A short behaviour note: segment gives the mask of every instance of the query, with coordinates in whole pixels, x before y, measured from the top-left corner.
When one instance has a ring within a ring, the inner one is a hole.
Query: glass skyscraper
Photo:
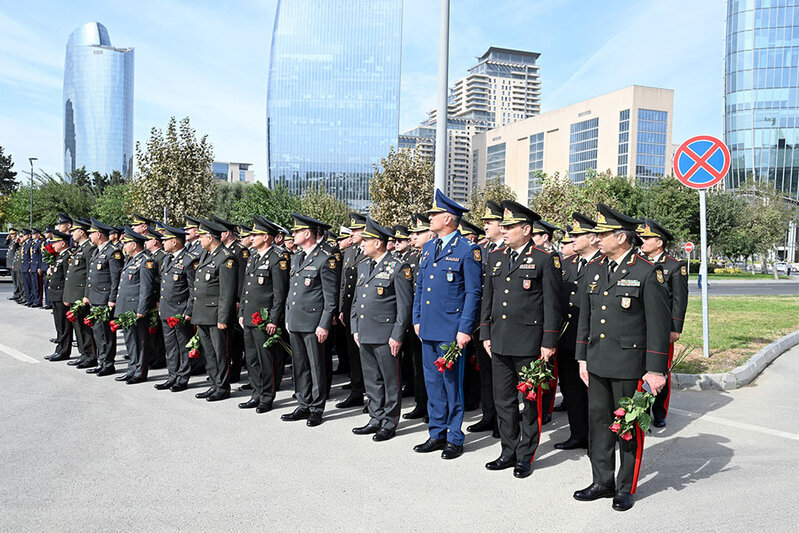
[[[73,31],[67,43],[64,76],[64,170],[67,175],[82,166],[88,171],[109,174],[117,169],[123,176],[130,177],[133,163],[133,116],[134,52],[132,48],[112,48],[107,29],[101,23],[87,23]]]
[[[365,209],[369,204],[368,182],[373,174],[373,168],[398,140],[402,7],[402,0],[279,0],[272,39],[267,98],[267,161],[270,185],[284,184],[293,192],[299,194],[308,187],[320,184],[337,197],[356,209]]]
[[[736,189],[750,176],[770,181],[787,196],[799,200],[799,0],[727,0],[725,83],[725,139],[731,153],[732,161],[726,184],[727,188]]]

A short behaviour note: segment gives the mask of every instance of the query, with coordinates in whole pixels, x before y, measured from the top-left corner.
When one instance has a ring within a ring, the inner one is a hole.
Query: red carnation
[[[193,350],[190,350],[188,355],[190,359],[196,359],[200,357],[200,353],[199,350],[195,349],[191,349]]]
[[[622,417],[625,416],[626,412],[624,408],[619,407],[618,409],[613,412],[614,415],[618,417]]]
[[[157,333],[158,329],[157,327],[149,327],[148,330],[150,335],[154,335]]]
[[[179,323],[180,322],[178,318],[176,317],[167,317],[167,322],[170,328],[172,328],[176,327]]]
[[[116,321],[112,320],[111,320],[109,324],[110,328],[112,332],[116,332],[121,327]]]
[[[632,439],[632,435],[629,431],[624,433],[621,436],[622,439],[626,441],[630,441]]]
[[[523,394],[526,394],[530,387],[529,383],[525,381],[526,382],[521,382],[516,386],[517,390]]]
[[[451,360],[446,362],[446,369],[452,369],[454,366],[454,361]]]
[[[67,311],[66,314],[66,318],[71,322],[76,322],[76,318],[74,314],[70,311]]]
[[[263,323],[263,319],[260,313],[261,312],[256,312],[252,314],[252,323],[257,326]]]
[[[531,389],[525,396],[527,400],[531,401],[535,401],[536,399],[536,393],[535,391]]]
[[[619,422],[615,422],[608,428],[615,433],[619,433],[618,432],[621,426]]]
[[[94,322],[88,317],[84,319],[83,322],[86,326],[91,327],[94,325]]]

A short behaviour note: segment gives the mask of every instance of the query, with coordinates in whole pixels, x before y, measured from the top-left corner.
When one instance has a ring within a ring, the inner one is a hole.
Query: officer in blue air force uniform
[[[428,395],[429,439],[413,449],[417,452],[425,453],[443,449],[442,458],[447,459],[457,458],[462,454],[464,437],[461,427],[464,409],[462,387],[465,358],[459,357],[452,368],[440,373],[434,363],[439,356],[444,356],[445,350],[441,346],[456,341],[461,350],[466,347],[478,322],[482,289],[481,284],[482,272],[480,248],[462,236],[457,229],[462,216],[467,210],[437,190],[433,208],[428,211],[431,229],[438,237],[427,242],[423,247],[414,301],[413,318],[414,329],[422,341],[422,356],[424,376]]]

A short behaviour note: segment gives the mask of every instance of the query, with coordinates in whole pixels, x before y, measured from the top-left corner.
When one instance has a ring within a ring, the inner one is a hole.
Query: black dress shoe
[[[222,390],[224,391],[217,391],[213,393],[213,394],[206,398],[207,401],[212,402],[224,400],[230,398],[230,391]]]
[[[372,441],[380,442],[389,440],[395,436],[395,430],[386,428],[381,428],[377,433],[372,436]]]
[[[493,421],[489,421],[482,419],[481,421],[475,424],[468,426],[467,429],[468,432],[480,432],[492,430],[495,426],[495,423]]]
[[[352,393],[344,401],[340,402],[335,405],[336,408],[346,408],[365,405],[364,404],[363,394],[356,394]]]
[[[120,382],[129,380],[132,377],[128,374],[124,374],[115,378],[115,382],[116,381]]]
[[[249,400],[238,404],[238,408],[243,409],[250,409],[258,407],[259,403],[260,403],[259,400],[250,398],[252,399]]]
[[[593,482],[590,486],[584,489],[574,492],[573,497],[579,501],[594,501],[603,498],[612,498],[615,494],[615,488],[610,488],[594,483]]]
[[[499,458],[493,461],[486,463],[485,468],[492,471],[497,471],[506,469],[515,466],[516,462],[514,458],[500,456]]]
[[[516,463],[513,473],[514,477],[522,479],[527,477],[531,475],[532,471],[532,464],[528,461],[521,461]]]
[[[427,416],[427,411],[426,406],[417,404],[415,408],[411,411],[402,415],[402,419],[417,419]]]
[[[238,389],[244,391],[249,390],[253,390],[253,388],[251,384],[247,383],[242,385]]]
[[[542,419],[541,421],[542,425],[545,425],[552,421],[552,415],[548,413],[546,413],[542,415]]]
[[[76,365],[76,368],[80,369],[84,369],[91,368],[97,366],[97,361],[95,360],[90,360]]]
[[[57,338],[51,338],[48,340],[52,343],[57,344],[58,342]]]
[[[310,413],[305,424],[310,427],[314,427],[319,426],[322,422],[322,413]]]
[[[658,428],[662,428],[666,426],[666,422],[665,418],[654,418],[652,424],[654,427]]]
[[[310,411],[299,407],[297,407],[292,413],[288,413],[281,415],[281,420],[286,421],[296,421],[306,419],[308,419],[310,415]]]
[[[54,354],[49,357],[49,361],[54,362],[68,360],[70,356],[64,355],[66,354],[58,355]]]
[[[95,374],[99,373],[102,369],[103,368],[99,366],[95,366],[97,367],[87,369],[86,372],[88,374]]]
[[[588,448],[588,444],[586,440],[578,440],[570,437],[570,438],[563,442],[557,443],[554,446],[555,449],[566,450],[571,450],[581,448],[586,449]]]
[[[78,360],[74,360],[67,363],[70,366],[76,366],[83,363],[84,360],[82,359],[76,359]]]
[[[353,434],[360,435],[375,434],[379,432],[381,428],[379,423],[370,419],[370,422],[364,426],[358,427],[352,429]]]
[[[634,501],[633,497],[630,493],[622,492],[618,492],[614,495],[612,505],[612,509],[616,511],[624,511],[628,510],[633,507]]]
[[[51,355],[47,355],[43,357],[43,359],[48,360],[53,356],[55,356],[55,354],[49,354]]]
[[[419,453],[428,453],[442,449],[448,444],[446,439],[438,439],[428,438],[428,440],[421,444],[417,445],[413,448],[413,451]]]
[[[495,427],[492,432],[492,437],[496,439],[500,439],[501,437],[500,433],[497,427]]]
[[[185,390],[189,387],[187,383],[177,383],[171,387],[170,390],[172,392],[180,392]]]
[[[102,377],[115,374],[116,372],[115,368],[112,364],[112,366],[108,366],[104,367],[96,374],[98,377]]]
[[[562,401],[562,402],[554,406],[553,410],[557,412],[563,412],[567,411],[566,401]]]
[[[52,310],[53,308],[53,306],[51,305],[47,305],[42,308],[45,310]]]
[[[272,404],[259,404],[256,409],[256,413],[259,414],[263,414],[268,412],[272,410],[273,408]]]
[[[463,451],[463,445],[454,445],[453,443],[447,442],[442,452],[441,457],[446,460],[453,459],[457,458],[462,455]]]
[[[157,390],[165,390],[169,389],[175,384],[175,380],[168,380],[165,382],[159,383],[153,386]]]
[[[205,391],[195,394],[195,397],[199,399],[204,399],[209,397],[217,391],[212,387]]]
[[[132,377],[126,381],[126,384],[130,385],[143,383],[147,381],[147,378],[143,377]]]

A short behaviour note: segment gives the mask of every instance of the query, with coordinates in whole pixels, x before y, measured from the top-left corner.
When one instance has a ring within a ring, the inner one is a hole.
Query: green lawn
[[[741,364],[765,345],[799,328],[799,296],[710,296],[709,301],[709,315],[710,359],[705,359],[702,354],[701,296],[691,296],[689,302],[683,334],[675,350],[676,354],[682,346],[691,346],[697,349],[675,370],[679,372],[690,373],[721,372],[730,370]]]
[[[751,279],[769,279],[773,280],[774,278],[773,274],[752,273],[730,274],[721,274],[709,273],[708,277],[711,281],[715,279],[744,279],[742,280]],[[694,283],[698,274],[691,273],[691,278]],[[783,280],[791,279],[790,277],[783,275],[779,275],[779,279],[785,279]]]

